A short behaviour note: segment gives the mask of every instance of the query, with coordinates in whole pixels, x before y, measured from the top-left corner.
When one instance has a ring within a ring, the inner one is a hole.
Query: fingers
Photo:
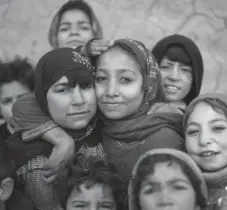
[[[103,52],[109,49],[109,47],[113,46],[114,42],[113,40],[109,41],[110,40],[94,40],[91,44],[90,48],[91,48],[92,55],[99,55]]]

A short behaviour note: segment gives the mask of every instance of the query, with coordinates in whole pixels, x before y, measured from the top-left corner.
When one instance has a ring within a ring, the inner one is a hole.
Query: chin
[[[85,129],[88,125],[90,121],[80,121],[78,122],[69,124],[69,126],[66,126],[70,129],[75,130]]]

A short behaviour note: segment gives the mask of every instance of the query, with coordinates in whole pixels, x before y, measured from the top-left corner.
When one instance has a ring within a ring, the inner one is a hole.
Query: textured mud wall
[[[174,33],[180,33],[189,36],[197,43],[201,50],[204,58],[205,68],[204,83],[203,81],[202,92],[215,91],[227,91],[227,71],[226,67],[227,63],[227,0],[91,0],[87,0],[96,12],[104,29],[104,38],[111,39],[129,37],[143,41],[151,49],[155,43],[164,36]],[[65,1],[61,0],[0,0],[0,57],[11,57],[17,54],[30,57],[35,63],[40,56],[50,48],[47,41],[47,32],[51,19],[56,11]]]

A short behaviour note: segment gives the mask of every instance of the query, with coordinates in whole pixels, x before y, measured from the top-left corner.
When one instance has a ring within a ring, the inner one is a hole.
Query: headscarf
[[[57,38],[59,23],[61,19],[62,14],[67,11],[71,9],[78,9],[83,11],[88,16],[93,30],[94,36],[96,38],[102,38],[103,35],[102,28],[93,10],[92,9],[85,1],[81,0],[71,0],[62,5],[62,6],[57,12],[53,18],[49,31],[49,41],[50,45],[54,48],[56,48],[58,47]]]
[[[147,158],[152,157],[159,155],[167,155],[174,158],[174,159],[178,160],[186,166],[190,172],[190,174],[186,174],[189,176],[190,181],[191,181],[197,196],[198,200],[199,201],[200,201],[199,205],[203,207],[207,205],[208,199],[208,193],[206,184],[202,174],[200,170],[196,164],[192,159],[190,156],[183,152],[173,149],[165,149],[161,148],[163,149],[158,149],[150,150],[148,151],[139,158],[133,169],[132,175],[132,179],[130,181],[128,189],[129,210],[140,210],[142,209],[138,209],[136,202],[138,202],[137,198],[139,193],[135,183],[135,178],[137,175],[139,167],[143,166],[144,162]],[[155,166],[150,166],[153,167]]]
[[[160,83],[160,75],[159,68],[153,56],[152,55],[141,42],[129,39],[122,39],[115,41],[115,46],[118,46],[135,56],[140,66],[143,79],[144,98],[140,107],[140,108],[131,115],[123,119],[119,120],[112,120],[108,119],[100,112],[98,116],[103,124],[103,132],[112,137],[116,140],[122,141],[126,143],[143,140],[149,136],[153,132],[159,129],[163,126],[174,127],[177,131],[176,126],[181,118],[177,113],[177,115],[165,113],[165,114],[160,113],[158,114],[147,115],[149,108],[156,102],[163,102],[164,98]]]
[[[100,127],[102,135],[104,150],[107,154],[107,160],[121,167],[119,162],[121,162],[124,169],[119,169],[127,176],[131,175],[131,170],[138,157],[144,152],[150,149],[162,147],[171,147],[179,149],[183,149],[183,135],[181,126],[182,120],[181,114],[165,113],[156,113],[148,115],[147,112],[154,102],[164,101],[162,91],[160,84],[160,74],[158,66],[153,56],[152,55],[141,42],[129,39],[122,39],[115,41],[115,45],[122,48],[135,57],[141,68],[143,80],[144,99],[139,109],[129,116],[123,119],[115,120],[108,119],[99,111],[98,116],[100,120]],[[173,131],[170,135],[158,132],[161,128],[167,128]],[[166,141],[167,135],[169,140]]]
[[[199,49],[195,43],[189,38],[182,35],[177,34],[173,34],[175,35],[168,36],[162,39],[156,44],[152,50],[152,52],[158,63],[158,65],[171,47],[175,47],[175,51],[177,50],[176,47],[182,48],[185,52],[186,54],[188,54],[183,57],[189,56],[191,58],[192,72],[192,77],[193,79],[191,89],[189,93],[185,98],[184,100],[186,104],[189,104],[195,97],[199,95],[200,90],[202,82],[204,69],[202,56]],[[184,55],[180,55],[181,58]]]

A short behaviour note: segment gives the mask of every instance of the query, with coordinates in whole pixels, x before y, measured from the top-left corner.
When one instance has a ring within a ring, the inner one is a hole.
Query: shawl
[[[183,133],[181,127],[182,115],[175,113],[157,113],[148,115],[147,112],[153,103],[165,101],[161,90],[160,81],[160,74],[158,66],[153,56],[152,55],[141,42],[129,39],[122,39],[115,41],[115,45],[119,46],[136,57],[138,62],[141,67],[141,71],[143,78],[143,82],[144,98],[140,108],[131,115],[123,119],[117,120],[111,120],[106,118],[103,114],[99,112],[98,116],[100,120],[100,129],[101,129],[104,148],[110,161],[117,162],[117,159],[121,160],[127,168],[131,168],[125,173],[129,174],[132,167],[139,155],[147,150],[158,147],[172,147],[180,149],[183,149]],[[163,134],[158,132],[164,128],[172,131],[169,136],[165,133]],[[135,151],[134,155],[132,158],[129,153]],[[132,163],[130,167],[129,161]],[[141,151],[137,154],[136,154],[139,150]]]
[[[152,52],[158,63],[159,64],[165,55],[168,49],[173,46],[177,46],[183,48],[187,54],[191,59],[192,63],[192,74],[193,80],[191,89],[189,93],[185,98],[184,100],[186,104],[189,104],[193,99],[199,95],[200,90],[202,82],[204,69],[202,56],[200,51],[196,44],[189,38],[182,35],[177,34],[173,34],[175,35],[168,36],[162,39],[156,44],[152,50]]]

